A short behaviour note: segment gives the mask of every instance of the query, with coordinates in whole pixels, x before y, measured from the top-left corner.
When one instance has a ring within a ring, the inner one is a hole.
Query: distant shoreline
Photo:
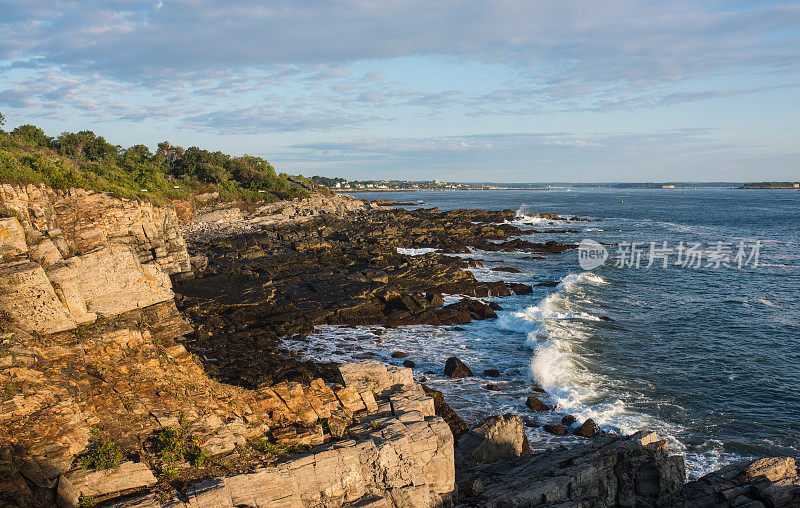
[[[353,193],[376,192],[413,192],[436,191],[483,191],[506,190],[538,190],[545,191],[554,190],[553,188],[539,187],[495,187],[493,188],[471,188],[453,189],[449,188],[437,189],[433,188],[429,189],[415,189],[411,188],[403,189],[356,189],[352,190],[346,189],[333,189],[334,191],[342,193]]]

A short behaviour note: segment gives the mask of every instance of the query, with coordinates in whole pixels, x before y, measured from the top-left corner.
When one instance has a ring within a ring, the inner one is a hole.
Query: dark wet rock
[[[273,384],[284,380],[307,381],[332,370],[292,353],[281,337],[310,334],[318,324],[378,327],[370,329],[375,336],[402,325],[459,325],[479,319],[496,319],[496,306],[475,299],[531,293],[531,286],[522,283],[480,282],[467,268],[479,262],[436,253],[419,256],[398,255],[397,248],[433,248],[444,254],[462,253],[477,249],[504,251],[521,250],[537,255],[562,252],[573,246],[556,242],[535,242],[518,238],[524,231],[506,222],[514,217],[514,211],[456,210],[444,212],[433,209],[408,210],[392,208],[356,212],[348,216],[318,215],[304,222],[271,225],[236,236],[187,236],[192,254],[207,258],[207,268],[189,280],[175,280],[174,287],[180,309],[198,330],[187,336],[184,345],[201,359],[211,375],[224,382],[250,387]],[[461,294],[469,298],[445,306],[441,294]]]
[[[575,423],[577,420],[574,416],[570,415],[566,415],[561,419],[561,423],[566,426],[568,427]]]
[[[451,329],[454,331],[465,331],[465,328],[459,326],[455,326]]]
[[[614,321],[611,317],[607,316],[600,316],[599,319],[603,321]]]
[[[490,270],[495,272],[516,273],[521,273],[521,271],[517,269],[512,267],[502,266],[503,267],[499,267],[491,268]]]
[[[548,411],[551,409],[547,405],[538,398],[534,396],[529,396],[526,401],[526,405],[530,410],[539,412]]]
[[[414,368],[416,365],[414,361],[408,359],[403,361],[403,366],[410,368]]]
[[[568,431],[563,425],[557,424],[546,424],[541,428],[547,432],[551,434],[560,436],[567,435]]]
[[[445,375],[451,378],[458,378],[469,377],[473,376],[472,371],[460,360],[456,357],[451,357],[447,359],[444,370],[444,375]]]
[[[587,419],[584,423],[575,429],[574,428],[573,434],[578,436],[585,437],[589,438],[597,436],[599,430],[597,424],[591,419]]]
[[[523,420],[526,427],[532,428],[536,428],[541,427],[541,423],[531,418],[524,418]]]
[[[425,385],[421,385],[425,394],[434,400],[435,414],[445,420],[449,427],[456,441],[465,433],[469,431],[469,427],[466,423],[446,402],[442,393],[439,391],[432,389]]]
[[[547,281],[545,282],[541,282],[534,285],[534,286],[539,287],[555,287],[559,285],[561,283],[558,281]]]
[[[484,375],[490,377],[495,377],[495,378],[500,376],[500,371],[497,369],[485,369],[483,372]]]
[[[404,352],[400,351],[396,351],[391,353],[391,357],[394,358],[404,358],[408,355]]]
[[[488,305],[480,301],[469,298],[464,298],[458,302],[445,306],[441,309],[442,313],[447,311],[467,313],[469,317],[469,320],[481,320],[497,318],[497,315],[493,309]]]
[[[491,383],[484,385],[484,387],[485,389],[491,391],[499,391],[501,390],[499,386],[495,384]]]
[[[540,393],[546,393],[546,392],[541,386],[537,385],[534,384],[531,388],[534,391]]]
[[[498,304],[499,303],[494,302],[490,302],[487,304],[492,310],[496,311],[503,310],[503,307]]]
[[[526,295],[532,293],[532,286],[522,283],[508,283],[507,286],[512,290],[514,294],[521,295]]]

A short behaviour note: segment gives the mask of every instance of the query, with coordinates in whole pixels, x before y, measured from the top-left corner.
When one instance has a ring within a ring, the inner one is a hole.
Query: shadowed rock
[[[445,375],[451,378],[458,378],[469,377],[473,376],[472,371],[460,360],[456,357],[451,357],[447,359],[444,370],[444,375]]]

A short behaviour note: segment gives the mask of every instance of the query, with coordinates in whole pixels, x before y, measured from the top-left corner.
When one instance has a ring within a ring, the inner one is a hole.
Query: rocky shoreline
[[[246,208],[195,201],[165,208],[76,189],[61,193],[38,186],[0,186],[0,262],[0,506],[376,506],[776,506],[800,506],[800,479],[795,458],[773,458],[736,464],[686,485],[682,457],[670,455],[665,442],[645,431],[626,437],[599,434],[589,421],[580,423],[581,444],[531,454],[520,416],[499,414],[469,428],[438,393],[414,380],[412,369],[370,361],[350,364],[318,363],[295,352],[283,339],[301,340],[319,324],[394,327],[411,324],[454,325],[496,317],[501,304],[481,302],[480,297],[530,293],[527,284],[478,281],[466,268],[480,262],[454,256],[472,249],[521,252],[535,260],[578,247],[570,243],[536,241],[537,232],[509,225],[513,211],[399,209],[342,196],[316,194],[307,199]],[[471,374],[454,359],[447,367],[453,377]],[[549,410],[532,392],[527,405],[533,411]],[[411,257],[402,249],[427,249],[435,252]],[[446,305],[444,295],[461,295],[459,300]],[[566,218],[545,214],[540,217],[558,223]]]

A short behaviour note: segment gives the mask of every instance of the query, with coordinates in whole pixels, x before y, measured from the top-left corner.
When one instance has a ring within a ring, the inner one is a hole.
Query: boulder
[[[683,485],[685,472],[682,457],[669,456],[666,443],[652,433],[640,432],[628,437],[603,437],[581,446],[566,448],[561,447],[534,454],[501,460],[460,473],[459,480],[460,503],[466,506],[499,507],[559,506],[605,508],[621,506],[645,506],[678,507],[684,504]]]
[[[497,369],[485,369],[483,372],[484,375],[488,377],[495,377],[495,378],[500,376],[500,371]]]
[[[0,218],[0,259],[5,256],[10,257],[27,254],[28,250],[24,231],[17,219],[13,218]]]
[[[403,366],[409,368],[414,368],[416,365],[414,361],[408,359],[403,361]]]
[[[57,295],[44,270],[38,263],[28,262],[0,264],[0,310],[7,312],[16,325],[28,332],[38,332],[48,334],[76,328],[76,322]]]
[[[587,419],[584,423],[575,429],[574,428],[573,434],[577,436],[585,437],[590,438],[597,436],[599,430],[597,424],[591,419]]]
[[[387,366],[375,361],[366,361],[359,363],[350,363],[339,366],[339,371],[346,386],[352,388],[358,392],[371,391],[377,395],[381,395],[385,391],[397,385],[408,385],[413,384],[413,374],[410,368]]]
[[[523,421],[519,416],[511,414],[489,417],[460,438],[455,452],[456,467],[460,469],[468,468],[481,464],[488,464],[500,459],[516,457],[531,451],[525,434]]]
[[[575,423],[577,420],[574,416],[570,415],[566,415],[560,420],[563,425],[568,427]]]
[[[444,370],[445,375],[451,378],[458,378],[469,377],[473,376],[472,371],[460,360],[456,357],[451,357],[447,359]]]
[[[526,400],[526,405],[530,410],[540,412],[548,411],[551,409],[538,398],[534,396],[529,396]]]
[[[500,391],[500,387],[497,385],[493,383],[489,383],[484,386],[484,387],[486,390],[493,391]]]
[[[719,508],[735,506],[787,508],[800,506],[800,479],[795,458],[789,457],[772,457],[755,460],[742,461],[728,466],[688,483],[684,487],[687,508]]]
[[[541,428],[547,432],[554,435],[562,436],[568,434],[567,429],[563,425],[555,424],[546,424]]]

